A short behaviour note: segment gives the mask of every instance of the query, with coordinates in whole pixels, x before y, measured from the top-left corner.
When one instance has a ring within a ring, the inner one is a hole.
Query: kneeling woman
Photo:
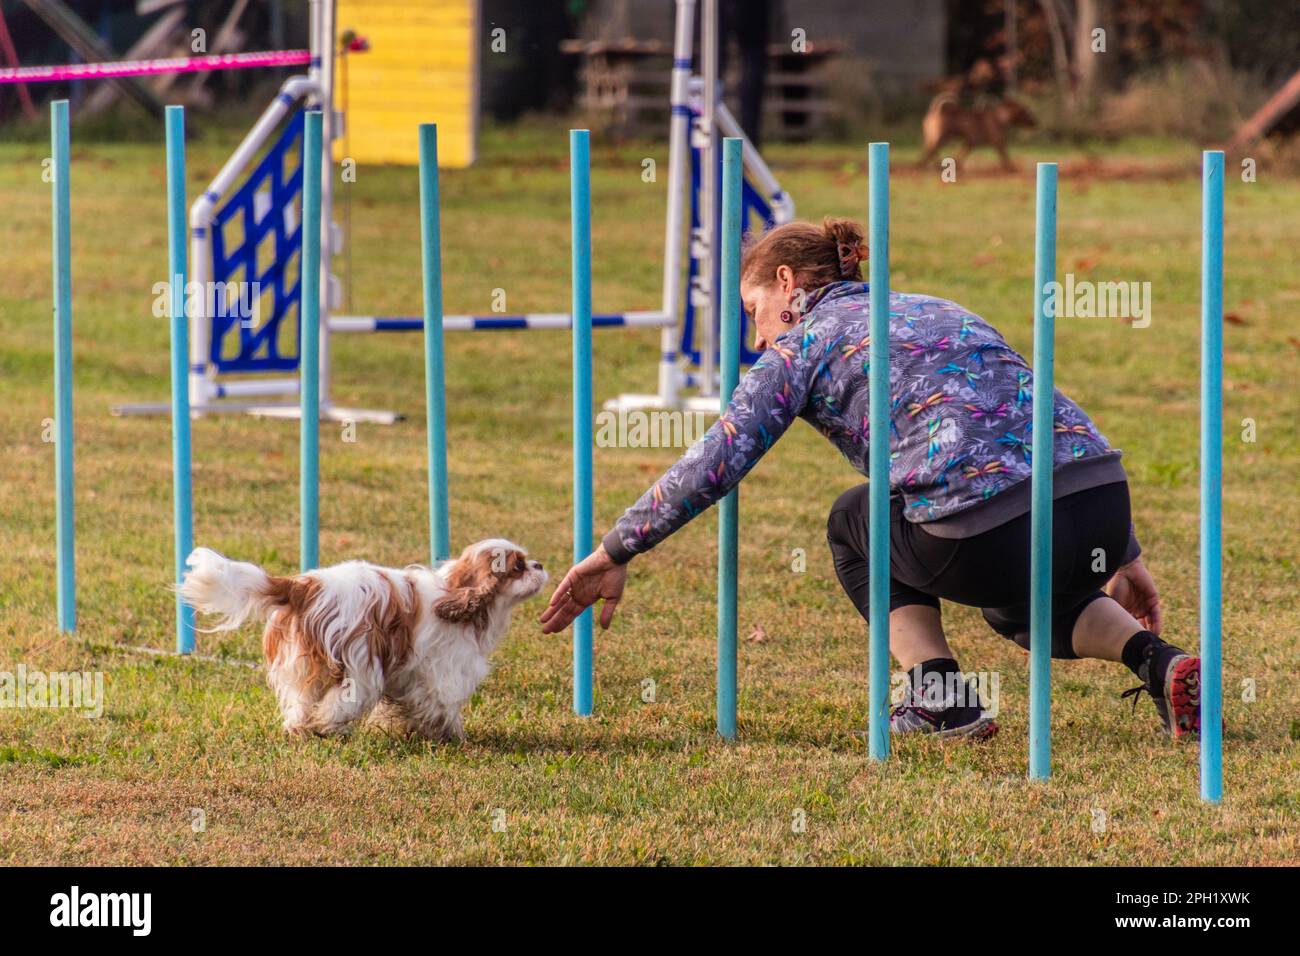
[[[940,599],[978,607],[995,632],[1028,647],[1032,371],[989,323],[950,301],[923,295],[890,292],[890,650],[911,677],[911,690],[891,713],[891,730],[971,737],[989,736],[997,727],[948,675],[960,671],[940,624]],[[628,561],[659,543],[736,486],[798,416],[816,428],[865,476],[867,467],[869,287],[859,279],[865,251],[861,227],[851,221],[827,219],[821,227],[796,222],[773,229],[747,251],[742,267],[741,298],[756,327],[755,349],[764,353],[741,381],[724,416],[623,515],[594,553],[567,572],[541,619],[546,633],[560,631],[595,600],[604,598],[600,624],[608,628],[625,584]],[[1123,661],[1152,697],[1166,731],[1176,736],[1199,730],[1199,660],[1160,639],[1160,602],[1132,531],[1128,487],[1120,457],[1077,405],[1058,390],[1054,405],[1053,657]],[[828,539],[840,584],[865,618],[868,598],[868,498],[865,483],[841,494],[828,515]]]

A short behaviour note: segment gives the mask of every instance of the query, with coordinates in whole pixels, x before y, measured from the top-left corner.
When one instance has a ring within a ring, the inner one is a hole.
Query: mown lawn
[[[1278,864],[1300,859],[1300,611],[1297,607],[1300,183],[1262,169],[1257,183],[1228,182],[1225,458],[1225,803],[1211,808],[1198,801],[1196,748],[1159,737],[1148,701],[1133,715],[1117,695],[1133,683],[1122,666],[1068,661],[1054,667],[1054,777],[1026,781],[1026,657],[965,608],[944,612],[964,668],[999,673],[1002,734],[982,747],[903,741],[888,764],[871,765],[855,730],[865,722],[866,629],[838,590],[824,542],[824,512],[858,478],[811,429],[795,427],[741,488],[741,633],[761,624],[767,640],[741,643],[740,741],[722,745],[712,734],[716,520],[710,512],[635,566],[615,629],[597,636],[596,717],[572,716],[569,636],[543,637],[535,621],[541,601],[524,608],[466,716],[467,741],[438,748],[366,732],[345,740],[290,741],[281,736],[273,700],[256,668],[257,631],[201,638],[200,650],[225,662],[141,655],[130,648],[172,644],[170,436],[166,419],[109,417],[109,404],[166,398],[167,322],[152,316],[153,284],[166,276],[162,138],[157,142],[76,144],[73,167],[79,633],[69,639],[54,627],[53,450],[41,437],[52,408],[49,203],[41,143],[0,143],[0,447],[0,670],[103,671],[107,698],[104,716],[0,708],[0,861],[11,863],[467,863]],[[1167,637],[1196,647],[1200,151],[1184,143],[1134,142],[1097,150],[1022,145],[1020,174],[1000,176],[984,156],[954,184],[906,168],[915,151],[897,150],[893,200],[893,286],[951,297],[992,320],[1022,352],[1030,349],[1034,158],[1061,160],[1059,269],[1085,279],[1152,282],[1153,324],[1138,330],[1115,318],[1060,321],[1057,381],[1125,452],[1140,539],[1165,596]],[[448,382],[453,544],[507,534],[559,571],[570,553],[569,354],[567,332],[448,334]],[[510,311],[564,310],[568,300],[567,136],[561,122],[486,131],[479,164],[442,175],[447,310],[485,313],[501,288]],[[361,425],[350,443],[336,425],[322,429],[322,559],[403,564],[427,559],[421,342],[410,335],[340,338],[334,352],[335,399],[344,405],[399,409],[409,416],[394,427]],[[224,416],[194,423],[196,541],[284,573],[297,567],[297,423]],[[643,157],[666,165],[665,143],[596,143],[593,158],[596,309],[652,308],[658,303],[665,184],[642,182]],[[415,314],[420,306],[417,183],[412,169],[363,168],[351,191],[356,311]],[[776,146],[768,156],[805,216],[866,214],[865,148],[856,145]],[[596,524],[601,533],[675,456],[671,449],[596,449]],[[596,333],[596,399],[653,388],[657,333],[610,330]],[[208,181],[232,142],[230,131],[191,144],[190,196]],[[1248,417],[1258,440],[1241,440]]]

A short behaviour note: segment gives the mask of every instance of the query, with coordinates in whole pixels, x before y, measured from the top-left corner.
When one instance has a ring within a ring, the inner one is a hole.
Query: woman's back
[[[1021,483],[1031,475],[1032,371],[991,325],[955,303],[930,296],[890,292],[891,488],[903,495],[909,520],[928,522],[954,514]],[[760,362],[788,361],[791,373],[808,381],[807,397],[799,414],[836,444],[856,470],[866,475],[869,419],[868,368],[870,306],[867,283],[841,282],[823,287],[808,300],[805,320],[778,339]],[[1080,408],[1059,390],[1055,391],[1055,465],[1120,457]]]

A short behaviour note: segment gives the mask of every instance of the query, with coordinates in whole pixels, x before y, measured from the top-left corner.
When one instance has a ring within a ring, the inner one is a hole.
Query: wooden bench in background
[[[610,135],[625,137],[666,134],[672,49],[665,43],[628,38],[621,40],[564,40],[559,47],[563,53],[580,56],[578,108],[592,127]],[[770,45],[764,111],[764,139],[783,141],[803,141],[817,136],[837,113],[838,107],[830,95],[825,66],[842,52],[842,44],[809,44],[807,52],[795,53],[783,44]],[[739,114],[737,98],[738,65],[732,56],[726,79],[726,100],[733,113]]]

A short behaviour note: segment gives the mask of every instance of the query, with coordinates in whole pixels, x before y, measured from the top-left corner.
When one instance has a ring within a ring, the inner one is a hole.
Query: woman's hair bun
[[[860,264],[868,257],[868,247],[864,241],[865,237],[861,225],[853,220],[844,218],[824,217],[822,225],[822,230],[827,239],[835,244],[840,278],[850,280],[856,280],[861,278]]]

